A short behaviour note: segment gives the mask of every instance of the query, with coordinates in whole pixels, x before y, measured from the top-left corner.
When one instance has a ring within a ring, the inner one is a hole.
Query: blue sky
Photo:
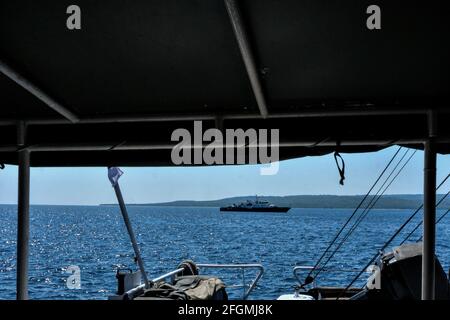
[[[339,185],[339,176],[332,154],[324,156],[300,158],[281,162],[278,174],[273,176],[261,176],[258,165],[209,167],[197,167],[131,168],[127,167],[121,168],[125,172],[120,181],[126,203],[159,202],[178,200],[192,200],[217,199],[231,196],[252,195],[334,194],[339,195],[365,194],[398,147],[393,147],[375,153],[355,154],[342,154],[346,163],[346,179],[344,187]],[[92,205],[115,202],[115,195],[107,177],[107,168],[31,168],[31,204],[75,204]],[[423,165],[423,152],[419,151],[414,157],[387,193],[393,194],[410,193],[422,193]],[[17,166],[7,166],[4,170],[0,170],[0,204],[14,204],[17,200]],[[450,156],[440,156],[438,158],[438,182],[450,172]],[[446,192],[450,183],[443,188]]]

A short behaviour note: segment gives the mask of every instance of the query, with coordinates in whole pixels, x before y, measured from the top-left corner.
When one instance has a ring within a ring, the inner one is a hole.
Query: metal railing
[[[264,274],[264,267],[260,264],[197,264],[197,267],[205,269],[207,268],[216,269],[240,269],[242,273],[242,285],[227,285],[226,288],[243,288],[242,300],[246,300],[253,290],[255,289],[258,282]],[[245,269],[254,269],[258,270],[258,271],[254,279],[248,284],[246,283],[245,274]]]
[[[145,283],[144,283],[126,292],[125,291],[124,297],[125,297],[130,300],[131,300],[143,293],[143,292],[145,288]],[[169,272],[151,280],[151,283],[156,283],[164,280],[170,277],[172,277],[178,273],[182,272],[185,268],[180,268]]]
[[[255,289],[258,282],[261,278],[264,273],[264,267],[260,264],[195,264],[200,269],[241,269],[242,273],[242,284],[238,285],[227,285],[226,288],[243,288],[242,300],[246,300],[253,290]],[[145,288],[145,284],[142,284],[126,292],[124,295],[125,298],[130,300],[142,294]],[[164,280],[169,278],[173,278],[177,274],[185,270],[182,268],[178,268],[151,280],[152,283],[156,283]],[[245,276],[245,269],[255,269],[258,271],[254,279],[248,284],[246,283]]]

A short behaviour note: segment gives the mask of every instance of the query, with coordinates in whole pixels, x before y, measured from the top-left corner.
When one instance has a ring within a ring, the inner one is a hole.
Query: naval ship
[[[267,201],[263,200],[259,200],[257,195],[255,201],[247,200],[246,202],[242,202],[238,204],[234,204],[230,206],[222,207],[221,206],[220,211],[225,212],[283,212],[283,213],[287,212],[292,208],[288,207],[281,207],[271,204]]]

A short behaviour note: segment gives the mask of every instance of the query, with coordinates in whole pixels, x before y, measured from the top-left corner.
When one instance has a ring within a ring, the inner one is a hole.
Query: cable
[[[436,224],[440,223],[440,222],[450,211],[450,209],[448,209],[436,222]],[[416,243],[422,241],[423,237],[424,236],[420,236],[416,241]]]
[[[305,279],[304,286],[311,278],[312,273],[316,270],[322,260],[331,248],[346,227],[367,198],[373,189],[378,183],[384,174],[390,166],[402,148],[403,147],[399,147],[395,153],[381,173],[376,180],[372,186],[360,202],[356,208],[335,236],[330,243],[309,273]]]
[[[415,232],[423,223],[423,220],[421,220],[416,226],[405,238],[400,244],[401,245],[405,243],[405,242],[409,240],[409,239]],[[440,201],[439,203],[440,203],[449,195],[450,191],[450,189],[448,193],[443,196]]]
[[[355,223],[335,250],[333,255],[338,251],[360,224],[363,220],[370,212],[392,184],[399,175],[410,161],[415,154],[417,149],[406,161],[382,192],[378,195],[378,193],[384,186],[406,155],[408,153],[405,153],[390,174],[386,180],[377,192],[377,198],[371,198],[376,200],[368,204],[370,206],[366,208]],[[323,269],[332,257],[330,257],[325,263],[322,269]]]
[[[359,225],[362,221],[375,206],[388,189],[403,170],[415,154],[417,152],[415,151],[407,160],[392,179],[389,183],[380,194],[378,194],[388,181],[408,152],[405,153],[384,182],[362,213],[352,228],[348,233],[347,237],[342,241],[345,242],[348,238],[354,231]]]
[[[359,278],[374,261],[376,260],[380,253],[384,251],[396,237],[403,229],[416,215],[423,207],[423,203],[415,211],[402,225],[391,237],[374,256],[369,262],[353,279],[350,283],[341,293],[337,298],[337,300],[352,286],[354,282],[358,280]],[[436,191],[447,181],[450,176],[450,174],[448,174],[446,178],[442,181],[436,189]],[[443,198],[436,204],[436,208],[442,202],[444,198]]]

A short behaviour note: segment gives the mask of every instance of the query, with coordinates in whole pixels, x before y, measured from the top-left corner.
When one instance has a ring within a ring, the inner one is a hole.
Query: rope
[[[415,211],[401,226],[391,237],[374,256],[369,262],[353,279],[350,283],[341,293],[337,298],[337,300],[352,286],[374,261],[377,259],[381,252],[383,252],[391,243],[397,236],[405,227],[417,214],[423,207],[422,203]],[[450,174],[448,174],[446,178],[442,181],[436,189],[436,191],[445,183],[450,176]],[[436,204],[436,208],[443,201],[444,197]]]
[[[314,272],[322,261],[333,245],[353,218],[359,209],[385,173],[399,153],[402,148],[403,147],[399,147],[395,153],[381,173],[373,184],[369,190],[352,213],[338,232],[334,237],[314,266],[308,274],[305,279],[304,285],[311,280],[312,280],[323,270],[319,270],[315,277],[312,278],[313,271]]]
[[[344,160],[340,154],[336,151],[334,154],[334,157],[338,171],[339,171],[340,179],[339,183],[340,185],[344,185],[345,175],[345,164]],[[341,161],[341,167],[339,164],[338,157]]]

